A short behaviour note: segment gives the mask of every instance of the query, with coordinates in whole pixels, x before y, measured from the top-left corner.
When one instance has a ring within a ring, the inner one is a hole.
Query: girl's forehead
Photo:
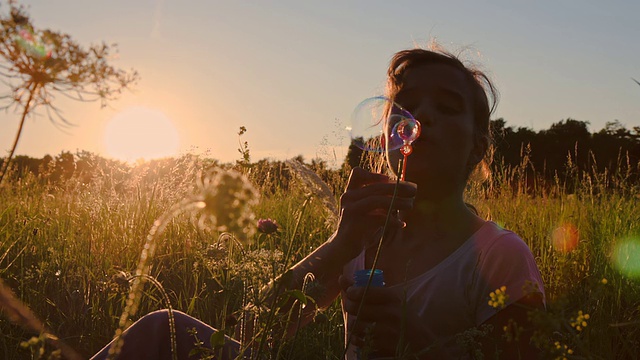
[[[405,70],[402,83],[400,87],[400,92],[408,90],[428,90],[436,88],[442,89],[451,92],[456,92],[463,96],[471,98],[472,94],[468,76],[461,70],[451,65],[440,63],[433,63],[429,64],[423,64],[411,66]]]

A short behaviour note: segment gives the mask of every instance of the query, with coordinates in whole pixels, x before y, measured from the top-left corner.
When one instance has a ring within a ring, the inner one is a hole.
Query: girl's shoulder
[[[485,223],[472,237],[477,251],[480,253],[505,253],[516,254],[520,253],[527,254],[532,254],[527,244],[519,235],[512,231],[505,229],[493,221],[486,221]]]

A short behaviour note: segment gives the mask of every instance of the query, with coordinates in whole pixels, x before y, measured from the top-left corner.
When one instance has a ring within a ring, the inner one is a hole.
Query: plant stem
[[[26,118],[30,110],[30,106],[39,83],[33,83],[33,89],[28,88],[29,96],[25,105],[23,111],[19,125],[18,130],[15,137],[14,142],[8,157],[4,161],[1,169],[0,170],[0,184],[1,186],[9,167],[10,163],[12,159],[18,144],[23,128]]]
[[[265,330],[263,333],[259,344],[258,351],[255,358],[258,359],[261,354],[268,333],[267,331],[271,326],[273,319],[275,315],[275,307],[280,289],[283,281],[276,281],[275,288],[273,294],[272,302],[265,328]],[[287,268],[289,261],[289,257],[292,251],[294,241],[304,212],[312,196],[308,196],[305,200],[303,204],[295,226],[294,231],[291,237],[284,260],[285,268]]]

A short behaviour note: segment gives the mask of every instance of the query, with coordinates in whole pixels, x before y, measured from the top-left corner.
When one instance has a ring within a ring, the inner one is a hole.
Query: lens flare
[[[629,237],[618,242],[614,247],[612,258],[613,266],[622,274],[631,278],[640,278],[640,237]]]
[[[561,252],[566,253],[573,251],[576,247],[579,241],[579,232],[577,228],[572,224],[568,223],[564,223],[559,226],[553,230],[551,238],[554,249]]]
[[[47,59],[51,58],[52,51],[46,47],[41,38],[35,34],[31,29],[20,26],[16,29],[18,30],[18,35],[14,36],[14,40],[18,46],[19,46],[30,56],[34,58],[41,59]]]
[[[411,113],[404,109],[399,105],[384,96],[379,96],[366,99],[356,106],[351,117],[351,122],[346,129],[350,134],[352,144],[363,150],[373,152],[384,152],[386,147],[390,150],[397,150],[409,145],[419,137],[421,129],[420,123],[413,117]]]

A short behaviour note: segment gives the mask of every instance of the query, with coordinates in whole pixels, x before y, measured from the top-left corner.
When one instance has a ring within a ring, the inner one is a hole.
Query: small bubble
[[[614,247],[612,258],[613,264],[620,273],[631,278],[640,278],[640,237],[631,237],[619,241]]]

